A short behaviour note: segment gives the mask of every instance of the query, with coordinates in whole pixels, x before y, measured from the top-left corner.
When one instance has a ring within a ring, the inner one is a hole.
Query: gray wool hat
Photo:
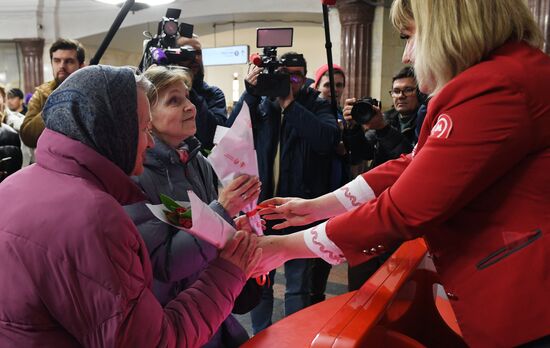
[[[47,128],[70,137],[87,145],[120,167],[129,176],[134,168],[137,151],[138,135],[137,97],[136,83],[133,70],[129,68],[122,68],[103,65],[96,65],[80,69],[73,73],[49,96],[43,111],[43,117]]]

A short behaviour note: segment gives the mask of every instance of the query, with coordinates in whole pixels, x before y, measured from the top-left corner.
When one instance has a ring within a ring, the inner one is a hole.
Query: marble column
[[[24,69],[24,93],[34,92],[34,88],[43,83],[43,59],[44,39],[40,38],[35,38],[31,39],[17,39],[15,40],[21,49],[23,57]]]
[[[372,26],[374,18],[375,6],[371,5],[363,0],[340,0],[336,3],[339,13],[341,25],[341,64],[347,73],[346,82],[346,86],[343,95],[344,99],[351,97],[363,97],[369,95],[370,64],[371,58],[371,42]]]
[[[550,0],[528,0],[528,5],[533,14],[535,19],[538,23],[543,35],[545,42],[543,47],[543,51],[548,54],[550,54],[550,5]]]

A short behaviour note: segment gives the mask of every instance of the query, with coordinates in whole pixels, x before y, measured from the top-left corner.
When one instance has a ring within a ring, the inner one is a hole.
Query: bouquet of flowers
[[[160,195],[161,203],[157,205],[147,204],[146,205],[156,218],[179,229],[187,232],[214,245],[219,248],[223,248],[226,242],[235,234],[236,230],[220,216],[217,214],[192,191],[187,191],[190,202],[178,202],[165,195]]]
[[[191,209],[182,206],[172,199],[164,194],[160,194],[160,199],[162,203],[166,209],[163,210],[166,217],[171,224],[183,227],[189,229],[192,227],[192,218]]]

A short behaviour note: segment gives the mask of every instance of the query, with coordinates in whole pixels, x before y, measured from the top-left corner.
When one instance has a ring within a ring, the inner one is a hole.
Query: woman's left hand
[[[218,200],[230,216],[235,216],[246,206],[257,200],[260,193],[261,183],[257,176],[241,175],[232,181],[224,188],[220,192]]]

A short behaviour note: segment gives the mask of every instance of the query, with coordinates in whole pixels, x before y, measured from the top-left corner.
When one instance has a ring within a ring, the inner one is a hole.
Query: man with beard
[[[200,141],[204,149],[208,150],[212,149],[214,136],[217,125],[225,126],[227,119],[225,94],[218,87],[208,85],[204,80],[204,68],[202,58],[202,47],[196,35],[191,38],[183,37],[179,37],[177,41],[177,45],[188,49],[194,51],[194,59],[186,61],[180,63],[180,65],[189,68],[193,74],[193,84],[190,93],[190,100],[197,107],[196,123],[197,131],[195,135]]]
[[[54,79],[37,87],[29,103],[26,115],[20,129],[20,135],[24,144],[35,149],[38,139],[45,127],[42,115],[42,110],[49,95],[70,75],[84,66],[85,50],[83,46],[76,40],[64,39],[60,38],[52,44],[49,50]]]

